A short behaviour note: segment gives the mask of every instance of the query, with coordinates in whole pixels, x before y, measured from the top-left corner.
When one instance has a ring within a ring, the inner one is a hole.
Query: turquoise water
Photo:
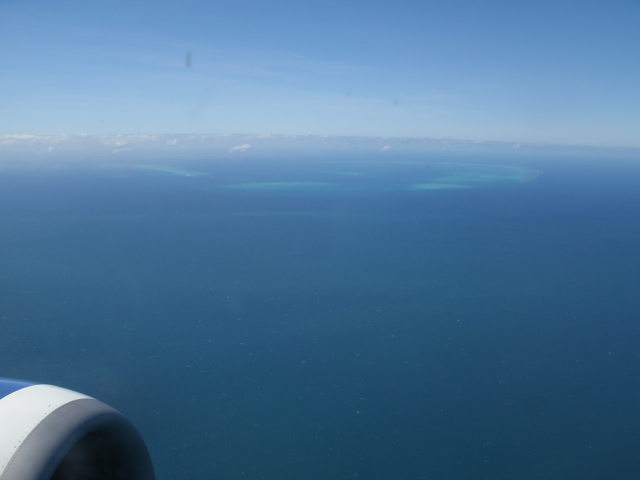
[[[241,162],[194,161],[105,164],[93,163],[22,169],[14,165],[0,171],[0,271],[2,376],[52,383],[93,395],[121,410],[137,424],[150,447],[159,479],[213,478],[224,479],[627,479],[640,475],[640,392],[638,355],[640,344],[639,163],[604,159],[518,157],[433,159],[415,155],[375,164],[362,157],[290,158],[280,162],[246,159]]]

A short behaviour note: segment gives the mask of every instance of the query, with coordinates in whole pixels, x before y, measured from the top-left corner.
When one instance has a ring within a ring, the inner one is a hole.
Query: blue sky
[[[311,0],[210,0],[206,1],[124,0],[0,0],[0,134],[151,133],[227,133],[391,136],[640,147],[640,3],[636,0],[443,1]]]

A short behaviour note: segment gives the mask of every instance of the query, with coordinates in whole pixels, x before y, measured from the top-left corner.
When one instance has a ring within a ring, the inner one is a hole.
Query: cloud
[[[236,146],[229,149],[229,153],[240,152],[244,152],[252,147],[251,146],[250,144],[244,144],[242,145]]]
[[[385,145],[380,148],[380,151],[385,151],[390,149],[393,148],[392,145]]]
[[[92,137],[96,139],[100,142],[106,145],[116,147],[124,147],[132,144],[149,142],[157,140],[157,135],[137,134],[119,134],[115,135],[87,135],[88,137]]]

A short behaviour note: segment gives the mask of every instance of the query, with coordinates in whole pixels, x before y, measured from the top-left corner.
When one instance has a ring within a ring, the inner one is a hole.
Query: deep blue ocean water
[[[443,162],[522,166],[544,172],[526,181],[479,181],[468,188],[414,189],[430,175],[431,159],[416,155],[384,164],[370,164],[363,156],[235,162],[184,161],[137,169],[88,162],[60,168],[8,168],[0,172],[0,375],[56,384],[92,395],[121,410],[138,426],[149,445],[159,479],[364,480],[637,479],[640,469],[640,161],[546,157],[448,158]]]

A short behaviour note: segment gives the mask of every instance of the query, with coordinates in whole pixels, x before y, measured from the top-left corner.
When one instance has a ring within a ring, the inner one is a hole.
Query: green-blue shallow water
[[[548,158],[427,160],[417,155],[397,163],[373,164],[348,158],[231,163],[201,161],[143,165],[131,158],[130,168],[7,168],[0,172],[0,355],[2,375],[56,384],[95,396],[123,411],[138,425],[151,449],[159,479],[449,479],[632,479],[640,474],[639,346],[640,277],[639,166],[629,161]]]

